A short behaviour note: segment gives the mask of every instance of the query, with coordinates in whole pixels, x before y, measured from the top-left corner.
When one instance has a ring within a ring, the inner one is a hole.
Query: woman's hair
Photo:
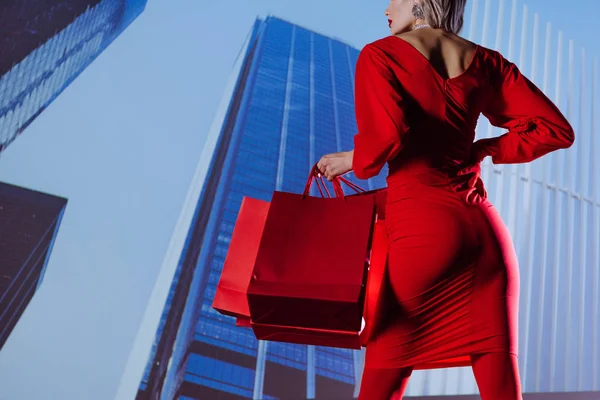
[[[464,13],[467,0],[420,0],[423,7],[424,15],[426,22],[434,28],[440,28],[452,33],[457,34],[460,32],[463,26],[464,18]]]

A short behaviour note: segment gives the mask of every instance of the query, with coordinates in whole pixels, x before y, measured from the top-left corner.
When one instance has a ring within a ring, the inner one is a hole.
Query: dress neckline
[[[474,65],[479,51],[480,51],[480,46],[477,44],[475,44],[475,48],[471,59],[467,67],[461,73],[457,75],[452,77],[444,78],[434,67],[431,63],[429,59],[424,55],[416,48],[412,44],[396,35],[391,35],[404,43],[420,56],[426,63],[438,79],[442,80],[444,82],[450,82],[459,79],[470,71]]]

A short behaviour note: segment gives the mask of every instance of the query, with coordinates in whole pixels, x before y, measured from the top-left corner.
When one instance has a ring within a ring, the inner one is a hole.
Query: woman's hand
[[[467,183],[467,191],[466,198],[468,203],[474,204],[478,204],[487,198],[487,192],[484,185],[483,181],[481,178],[481,171],[480,162],[469,166],[463,169],[458,172],[458,176],[471,175]]]
[[[472,145],[471,150],[470,163],[471,165],[478,164],[482,162],[484,158],[490,155],[487,148],[485,144],[485,139],[476,141]]]
[[[318,168],[328,181],[333,181],[338,176],[346,174],[352,170],[353,150],[348,152],[339,152],[326,155],[321,158],[317,165]]]
[[[457,175],[460,176],[470,175],[469,179],[467,182],[467,193],[466,198],[469,203],[480,203],[483,199],[487,198],[487,192],[481,178],[481,167],[480,165],[484,158],[489,155],[482,141],[477,141],[472,144],[470,161],[467,166],[460,170]]]

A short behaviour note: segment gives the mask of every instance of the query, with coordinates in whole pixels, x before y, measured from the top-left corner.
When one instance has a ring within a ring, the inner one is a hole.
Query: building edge
[[[120,382],[114,400],[130,400],[136,397],[144,372],[156,334],[156,329],[160,320],[171,285],[175,271],[179,262],[188,233],[207,178],[215,151],[221,135],[222,127],[231,106],[232,97],[238,85],[238,77],[246,58],[240,55],[245,54],[251,42],[251,35],[248,36],[242,46],[231,72],[220,103],[217,109],[205,142],[187,194],[185,198],[168,247],[136,336],[132,344],[132,349],[126,362]],[[257,18],[252,29],[261,21]]]

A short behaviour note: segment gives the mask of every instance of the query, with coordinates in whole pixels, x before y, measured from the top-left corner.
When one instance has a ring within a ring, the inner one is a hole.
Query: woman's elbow
[[[575,140],[575,135],[573,127],[567,119],[564,117],[559,120],[555,122],[553,135],[552,135],[557,142],[557,148],[561,149],[565,149],[571,147]]]
[[[369,170],[370,164],[367,160],[368,157],[364,157],[360,151],[356,152],[356,145],[353,153],[352,166],[352,170],[357,179],[366,180],[372,177]]]
[[[378,176],[387,162],[397,156],[401,148],[399,140],[392,140],[387,143],[368,143],[370,151],[357,152],[357,149],[364,147],[361,142],[355,143],[355,147],[352,167],[355,175],[358,179],[365,180]]]
[[[574,131],[571,125],[569,124],[565,129],[563,132],[563,140],[564,148],[568,148],[572,146],[575,140],[575,136]]]
[[[368,168],[365,166],[357,165],[353,165],[353,172],[356,177],[357,178],[361,180],[367,180],[377,175],[377,173],[373,174],[373,170]]]
[[[376,176],[381,172],[383,165],[379,165],[379,163],[365,162],[355,158],[352,165],[353,172],[356,177],[361,180],[367,180]]]

